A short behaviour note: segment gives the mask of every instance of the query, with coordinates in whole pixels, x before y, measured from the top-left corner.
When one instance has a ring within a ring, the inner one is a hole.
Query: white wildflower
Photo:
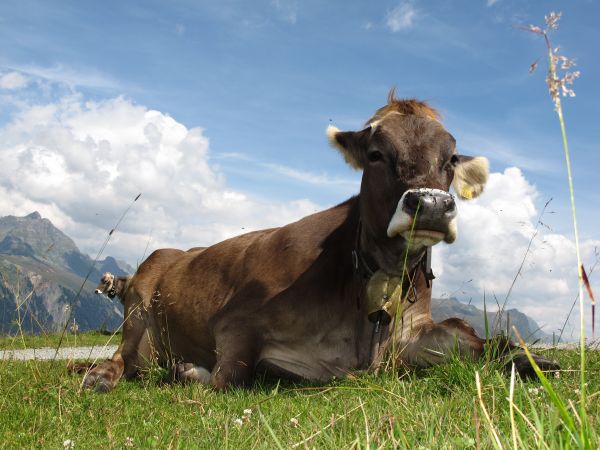
[[[299,427],[299,422],[297,418],[294,417],[290,419],[290,427],[291,425],[294,429],[295,428]]]
[[[127,437],[124,444],[125,447],[133,447],[134,445],[134,441],[132,437]]]
[[[237,417],[234,421],[234,424],[239,427],[240,427],[244,424],[243,423],[242,419],[238,418]]]
[[[74,440],[68,439],[63,442],[63,446],[64,450],[72,450],[75,446]]]
[[[531,387],[529,388],[528,389],[528,393],[534,396],[534,397],[538,395],[540,391],[540,388],[535,387]]]
[[[558,22],[563,14],[560,12],[551,12],[550,14],[545,16],[545,20],[547,27],[547,31],[553,31],[557,29],[558,29]]]
[[[250,416],[252,413],[252,409],[244,409],[243,413],[245,414],[243,415]]]

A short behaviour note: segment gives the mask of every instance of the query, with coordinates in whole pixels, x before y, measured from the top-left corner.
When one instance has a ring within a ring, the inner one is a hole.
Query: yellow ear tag
[[[461,191],[460,195],[465,199],[472,199],[473,197],[473,191],[472,189],[468,187],[464,187]]]

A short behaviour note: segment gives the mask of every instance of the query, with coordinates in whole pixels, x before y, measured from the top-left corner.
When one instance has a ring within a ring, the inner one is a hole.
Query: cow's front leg
[[[239,331],[241,326],[237,326],[230,324],[216,335],[216,351],[217,359],[211,373],[211,384],[217,390],[222,390],[232,387],[241,387],[250,385],[254,378],[257,349],[257,342],[254,337],[246,333]]]
[[[535,373],[526,355],[516,346],[505,339],[495,338],[487,340],[480,338],[469,324],[462,319],[452,318],[437,324],[431,323],[423,325],[410,333],[410,337],[401,343],[399,358],[402,363],[410,366],[422,368],[428,367],[442,363],[455,355],[465,359],[475,360],[483,356],[487,346],[496,351],[496,356],[500,357],[511,355],[511,360],[506,366],[509,371],[513,362],[518,373],[523,377],[534,377]],[[559,369],[558,364],[533,353],[533,358],[537,365],[544,371],[554,371]]]
[[[131,377],[135,375],[139,368],[138,360],[140,359],[140,344],[146,330],[146,326],[142,317],[142,312],[135,308],[126,308],[126,313],[123,329],[122,341],[112,358],[108,359],[90,370],[85,376],[82,385],[85,389],[93,389],[98,392],[108,392],[114,388],[122,376]]]
[[[432,322],[424,324],[414,329],[405,330],[403,338],[396,347],[399,351],[399,360],[402,364],[418,368],[424,368],[440,364],[457,355],[466,359],[474,360],[483,354],[485,341],[477,336],[473,328],[464,321],[459,319],[449,319],[438,324]]]
[[[124,366],[124,360],[122,356],[123,344],[122,342],[117,351],[113,354],[112,358],[107,360],[92,368],[84,377],[82,385],[85,389],[93,389],[98,392],[108,392],[114,388],[123,374]]]

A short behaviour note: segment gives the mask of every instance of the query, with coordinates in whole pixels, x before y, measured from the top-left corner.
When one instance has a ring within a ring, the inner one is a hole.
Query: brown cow
[[[437,112],[421,101],[396,99],[392,90],[386,105],[377,111],[362,131],[342,132],[330,126],[327,136],[350,165],[363,171],[360,194],[339,205],[279,228],[253,232],[221,242],[197,254],[180,254],[152,290],[160,294],[161,306],[154,314],[153,342],[159,346],[160,362],[180,361],[179,374],[210,383],[217,389],[250,384],[257,373],[324,381],[358,370],[374,369],[385,351],[399,365],[425,367],[443,362],[456,351],[466,359],[482,356],[485,343],[464,320],[450,319],[436,325],[430,315],[432,273],[428,263],[431,246],[441,241],[452,243],[457,236],[455,199],[448,191],[452,184],[460,197],[470,199],[480,195],[487,180],[488,160],[457,155],[454,138],[441,125]],[[105,390],[118,383],[118,362],[108,361],[90,373],[84,385]],[[529,374],[532,368],[524,357],[515,358],[519,372]],[[537,356],[541,368],[553,369],[558,366]],[[139,330],[123,339],[140,340]]]

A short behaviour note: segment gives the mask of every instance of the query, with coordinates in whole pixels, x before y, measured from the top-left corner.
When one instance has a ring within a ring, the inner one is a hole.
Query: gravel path
[[[116,344],[108,346],[82,347],[65,347],[59,349],[56,359],[102,359],[111,357],[117,348]],[[4,350],[0,351],[0,360],[6,359],[23,360],[50,360],[55,358],[56,348],[38,348],[36,349],[12,350]]]
[[[108,346],[82,347],[65,347],[60,349],[55,359],[102,359],[111,357],[117,348],[117,344]],[[56,348],[38,348],[36,349],[12,350],[0,350],[0,360],[12,359],[17,360],[50,360],[55,358]],[[567,343],[566,344],[561,343],[557,347],[561,349],[577,349],[579,344]],[[541,350],[553,348],[551,344],[543,344],[537,343],[534,348]],[[600,342],[595,342],[587,348],[589,350],[600,350]]]

